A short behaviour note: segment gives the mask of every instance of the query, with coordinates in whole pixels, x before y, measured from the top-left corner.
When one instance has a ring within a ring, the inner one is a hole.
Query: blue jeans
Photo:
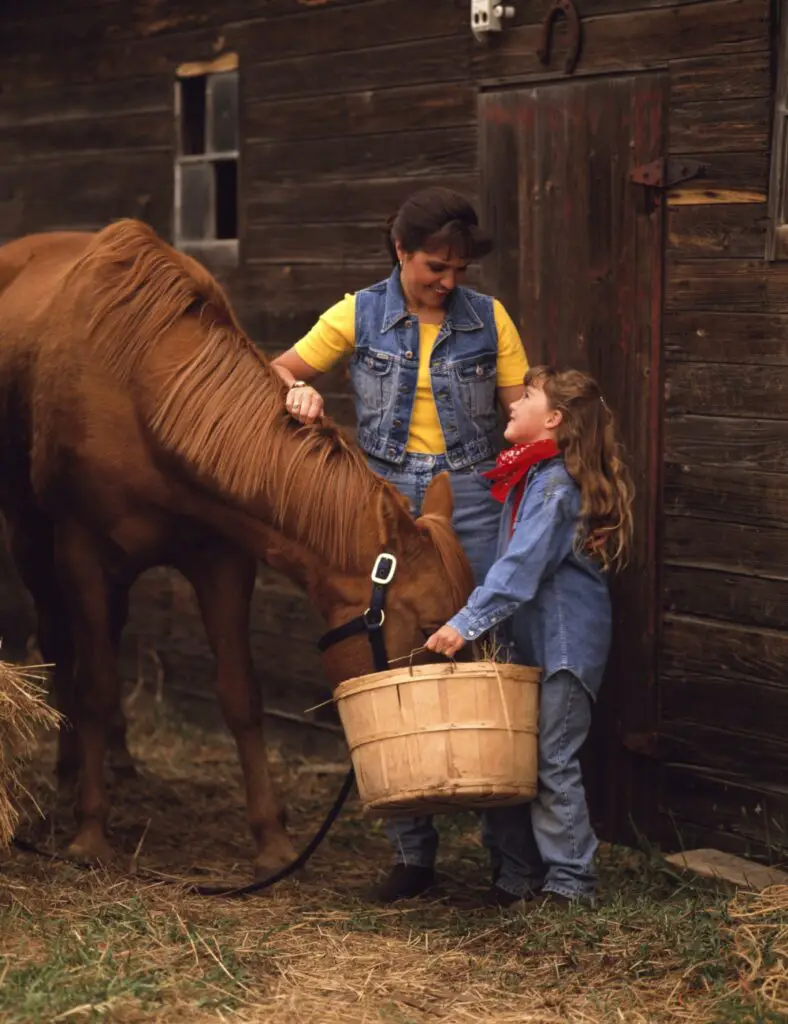
[[[578,754],[588,734],[591,721],[591,699],[577,678],[569,671],[560,671],[543,683],[540,691],[538,793],[530,804],[488,810],[484,816],[484,842],[494,855],[499,871],[497,885],[511,894],[523,896],[540,888],[570,898],[593,897],[596,881],[594,858],[598,843],[592,828],[582,780]]]
[[[450,472],[454,498],[453,527],[471,564],[477,584],[483,581],[494,560],[502,506],[490,495],[490,484],[478,474],[492,467],[495,460],[488,460],[468,469]],[[419,515],[427,487],[434,476],[448,468],[445,456],[408,453],[403,463],[397,466],[369,456],[368,461],[373,471],[384,477],[410,500],[414,514]],[[433,866],[437,852],[438,834],[430,816],[387,818],[386,832],[394,848],[396,862],[424,866]]]

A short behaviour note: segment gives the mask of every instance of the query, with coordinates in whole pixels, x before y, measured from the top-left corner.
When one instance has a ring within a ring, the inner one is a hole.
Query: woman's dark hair
[[[466,260],[478,259],[488,254],[493,248],[492,237],[479,226],[477,214],[472,204],[462,195],[450,189],[435,186],[421,190],[410,196],[393,216],[389,218],[386,225],[388,249],[394,263],[398,262],[395,245],[396,240],[408,254],[420,250],[432,252],[446,250],[455,258]]]

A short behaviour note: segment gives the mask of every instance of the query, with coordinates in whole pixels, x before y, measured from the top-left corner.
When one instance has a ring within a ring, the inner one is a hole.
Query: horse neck
[[[172,329],[137,371],[138,383],[143,385],[146,418],[158,443],[170,454],[175,455],[193,484],[276,532],[287,541],[319,555],[327,567],[343,570],[369,569],[385,538],[400,527],[404,510],[396,506],[394,492],[369,470],[362,454],[330,423],[318,428],[299,428],[284,410],[285,386],[244,337],[227,328],[201,330],[193,319]]]

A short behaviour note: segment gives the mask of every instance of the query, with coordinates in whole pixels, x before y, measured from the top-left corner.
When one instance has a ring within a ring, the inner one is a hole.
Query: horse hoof
[[[288,866],[296,860],[298,855],[291,843],[285,836],[274,843],[270,844],[255,857],[254,864],[254,872],[255,880],[259,881],[271,876]]]
[[[68,859],[79,865],[93,867],[109,867],[115,859],[115,854],[105,839],[99,840],[95,838],[85,839],[76,838],[67,848],[66,855]]]

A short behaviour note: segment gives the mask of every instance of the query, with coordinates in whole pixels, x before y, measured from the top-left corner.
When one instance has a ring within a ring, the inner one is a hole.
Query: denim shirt
[[[473,591],[466,606],[449,623],[468,640],[474,640],[506,619],[517,663],[542,667],[544,680],[561,670],[573,673],[594,699],[601,684],[611,642],[611,607],[605,575],[596,563],[575,549],[581,501],[579,489],[568,473],[561,457],[537,463],[530,471],[510,539],[512,493],[504,504],[497,558],[481,586]]]
[[[396,465],[404,461],[418,379],[420,340],[418,318],[408,313],[400,282],[399,267],[389,278],[355,294],[355,350],[349,367],[355,398],[358,443],[367,454]],[[497,426],[496,390],[498,338],[492,298],[463,287],[456,287],[448,299],[445,318],[434,344],[430,360],[431,385],[446,446],[446,460],[453,471],[466,468],[495,454],[494,436]]]

